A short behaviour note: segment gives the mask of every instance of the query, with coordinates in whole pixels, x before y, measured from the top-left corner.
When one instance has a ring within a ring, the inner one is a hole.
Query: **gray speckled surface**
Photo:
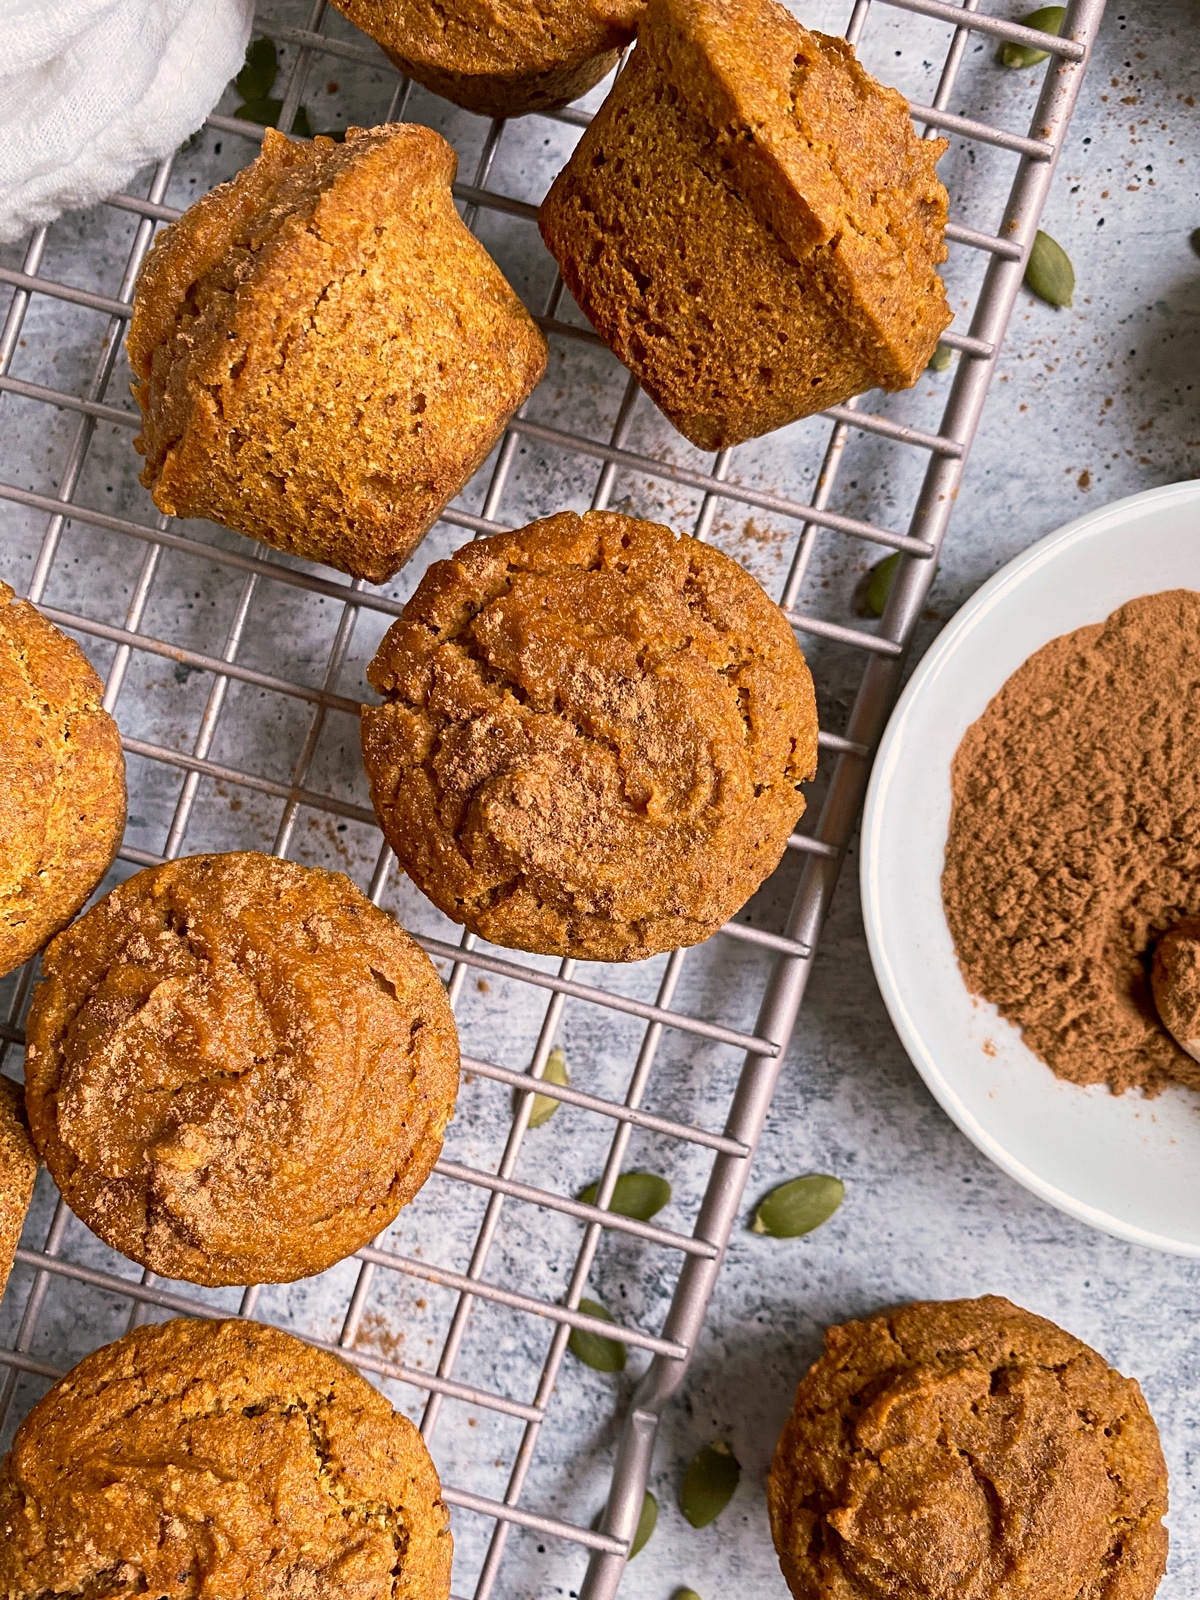
[[[1200,1265],[1114,1242],[1042,1205],[989,1165],[934,1106],[896,1040],[873,982],[861,929],[852,851],[749,1185],[752,1197],[804,1170],[836,1171],[848,1184],[843,1210],[811,1239],[779,1244],[738,1229],[684,1393],[661,1431],[652,1483],[662,1508],[657,1532],[624,1580],[629,1600],[665,1600],[680,1583],[702,1594],[785,1595],[770,1545],[761,1490],[775,1435],[824,1324],[905,1299],[1000,1292],[1064,1324],[1141,1381],[1162,1429],[1172,1477],[1172,1556],[1162,1600],[1186,1600],[1199,1591]],[[1200,218],[1200,57],[1195,0],[1147,0],[1136,8],[1111,4],[1045,219],[1078,270],[1076,307],[1057,314],[1022,294],[918,643],[923,646],[978,584],[1030,541],[1102,500],[1200,472],[1200,262],[1187,243]],[[565,1362],[525,1502],[585,1522],[602,1499],[619,1405],[645,1364],[636,1354],[619,1380]],[[275,585],[257,595],[241,660],[318,682],[335,623],[333,602]],[[241,579],[192,556],[165,556],[144,628],[174,642],[212,648],[229,624]],[[47,601],[104,619],[123,615],[142,549],[72,524],[52,573]],[[285,781],[309,713],[299,703],[234,685],[213,754]],[[530,414],[606,436],[624,387],[614,362],[584,346],[558,344]],[[139,656],[117,710],[126,731],[188,748],[209,686],[205,675]],[[429,1366],[453,1306],[449,1294],[380,1273],[360,1337],[366,1346]],[[569,1272],[578,1230],[563,1218],[508,1206],[490,1272],[497,1281],[555,1297]],[[735,1053],[667,1034],[649,1100],[654,1109],[719,1121],[739,1064]],[[95,315],[36,299],[14,370],[21,378],[79,388],[98,350]],[[432,1445],[447,1479],[498,1495],[519,1437],[518,1424],[450,1403]],[[492,1308],[476,1316],[461,1365],[469,1378],[529,1399],[549,1332]],[[719,941],[689,957],[679,997],[684,1010],[750,1025],[766,965],[748,949]],[[543,1010],[527,990],[467,978],[462,1017],[467,1046],[517,1067],[529,1059]],[[435,1179],[390,1235],[399,1249],[462,1268],[484,1197]],[[659,1322],[676,1275],[671,1260],[613,1237],[605,1242],[588,1290],[647,1328]],[[921,465],[864,438],[852,444],[835,508],[905,526]],[[571,1003],[558,1032],[580,1086],[620,1093],[640,1037],[632,1021]],[[10,396],[2,402],[4,477],[52,493],[75,420]],[[47,270],[111,294],[136,224],[105,209],[53,229]],[[528,1140],[519,1174],[573,1193],[599,1170],[608,1136],[595,1120],[565,1109]],[[64,1365],[125,1325],[117,1298],[55,1283],[34,1352]],[[522,452],[500,514],[507,522],[589,501],[597,467],[530,448]],[[204,781],[186,847],[271,846],[280,803]],[[726,1436],[745,1468],[732,1505],[708,1530],[690,1530],[674,1505],[682,1467],[697,1446]],[[928,100],[938,25],[876,9],[864,57],[881,76]],[[152,515],[125,429],[98,429],[79,498],[147,524]],[[534,119],[506,131],[498,188],[535,198],[575,137],[569,130]],[[382,116],[391,89],[385,72],[340,64],[305,93],[317,127]],[[745,481],[810,494],[821,426],[800,423],[738,457]],[[322,1337],[335,1336],[354,1270],[346,1263],[320,1279],[265,1295],[262,1311]],[[481,1166],[499,1157],[509,1097],[494,1084],[467,1081],[447,1153]],[[955,142],[942,167],[962,220],[989,227],[1012,164]],[[513,1596],[573,1595],[583,1562],[516,1533],[500,1588]],[[700,1152],[637,1135],[626,1163],[663,1170],[676,1188],[663,1222],[689,1228],[709,1165]],[[367,876],[375,852],[371,829],[305,812],[291,853]],[[776,586],[789,553],[783,521],[734,510],[719,517],[713,537]],[[956,109],[989,101],[1014,128],[1032,104],[1034,74],[999,74],[982,44],[968,57]],[[132,759],[131,839],[160,850],[180,784],[177,772]],[[489,217],[480,231],[520,291],[538,300],[549,285],[549,265],[524,224]],[[873,553],[829,539],[813,571],[806,603],[842,618]],[[309,785],[363,803],[353,723],[330,715]],[[235,169],[248,153],[238,141],[206,134],[180,159],[168,199],[179,204]],[[687,525],[698,498],[621,473],[612,504]],[[45,519],[4,504],[2,575],[21,589],[28,578]],[[847,651],[812,650],[825,721],[838,728],[855,682]],[[469,178],[484,126],[418,93],[410,112],[448,132]],[[910,394],[879,401],[889,415],[932,424],[949,380],[929,375]],[[639,401],[632,444],[683,462],[699,460]],[[458,1513],[456,1592],[469,1593],[486,1531],[481,1519]],[[355,696],[384,619],[363,617],[337,688]],[[412,925],[446,934],[409,885],[392,884],[386,902]],[[776,926],[795,879],[789,862],[756,903],[755,919]],[[404,595],[427,561],[461,543],[462,533],[440,526],[393,591]],[[663,961],[602,976],[622,991],[652,999]],[[10,1339],[30,1278],[19,1268],[0,1313],[0,1338]],[[954,251],[947,276],[958,300],[978,281],[973,253]],[[839,27],[848,8],[826,1],[793,6],[805,21]],[[72,1224],[68,1255],[113,1264],[101,1245]],[[50,1195],[41,1187],[27,1239],[44,1235]],[[245,548],[237,536],[201,527],[189,530],[228,549]],[[416,1412],[414,1390],[391,1386],[395,1401]],[[477,509],[486,473],[463,497]],[[87,644],[101,671],[111,650]],[[22,1380],[22,1408],[41,1386]],[[109,392],[121,404],[123,367]]]

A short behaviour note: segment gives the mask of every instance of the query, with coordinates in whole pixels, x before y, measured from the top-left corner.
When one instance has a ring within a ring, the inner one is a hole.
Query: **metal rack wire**
[[[941,65],[931,105],[911,105],[924,130],[1016,157],[995,228],[985,232],[952,216],[950,244],[987,261],[970,309],[944,337],[959,360],[940,422],[932,429],[853,401],[826,414],[813,492],[806,498],[755,486],[752,445],[702,463],[637,447],[635,384],[627,382],[607,438],[521,412],[472,492],[444,514],[445,526],[473,533],[497,531],[522,451],[565,452],[576,465],[599,464],[590,503],[604,509],[627,478],[693,497],[692,532],[708,538],[719,515],[735,507],[782,519],[794,532],[780,603],[805,642],[860,664],[848,719],[821,734],[824,794],[816,824],[790,840],[799,883],[773,928],[738,919],[716,937],[750,962],[758,1020],[738,1025],[679,1005],[687,952],[676,952],[637,981],[617,969],[546,964],[425,933],[421,941],[445,971],[451,998],[461,1012],[467,975],[542,1006],[525,1070],[492,1060],[485,1030],[464,1027],[464,1068],[490,1095],[488,1116],[508,1129],[496,1160],[479,1164],[449,1138],[430,1206],[465,1208],[473,1238],[463,1257],[444,1263],[382,1235],[337,1280],[344,1307],[334,1339],[299,1330],[405,1394],[424,1396],[420,1426],[441,1464],[461,1405],[514,1425],[500,1489],[486,1494],[442,1470],[447,1501],[478,1520],[468,1572],[456,1567],[455,1590],[489,1600],[516,1529],[589,1559],[578,1590],[584,1600],[607,1600],[616,1592],[641,1507],[659,1415],[682,1381],[710,1300],[865,785],[871,752],[882,730],[926,594],[1104,3],[1072,0],[1060,39],[941,0],[854,0],[845,36],[861,46],[872,15],[898,13],[929,20],[941,33]],[[128,837],[120,859],[135,868],[179,855],[194,837],[212,788],[276,809],[270,848],[295,854],[306,818],[373,830],[369,807],[321,782],[323,741],[338,718],[351,728],[360,701],[342,689],[357,622],[397,615],[403,594],[369,589],[231,538],[101,510],[85,487],[89,451],[103,425],[133,433],[137,417],[110,397],[138,270],[158,224],[172,220],[170,159],[153,172],[144,194],[118,194],[107,204],[138,219],[112,294],[96,292],[47,269],[54,230],[38,230],[17,267],[0,268],[11,295],[0,339],[0,394],[74,419],[52,491],[0,483],[0,504],[43,518],[25,591],[51,619],[106,655],[104,704],[122,720],[133,798],[170,778],[176,790],[157,850]],[[117,1296],[133,1324],[155,1313],[284,1317],[252,1286],[234,1302],[163,1282],[95,1252],[60,1200],[37,1240],[20,1251],[10,1295],[24,1296],[9,1348],[1,1349],[0,1419],[62,1369],[44,1320],[55,1292]],[[573,1328],[589,1329],[650,1357],[624,1411],[605,1509],[597,1524],[526,1505],[546,1427],[570,1426],[557,1395]],[[608,1093],[544,1083],[539,1091],[605,1130],[595,1202],[572,1199],[555,1170],[533,1183],[521,1177],[533,1097],[569,1005],[611,1020],[634,1058]],[[950,110],[969,42],[980,38],[1040,45],[1051,57],[1026,134]],[[636,1221],[607,1209],[635,1135],[707,1160],[683,1227]],[[862,438],[889,452],[928,458],[906,531],[832,508],[849,446]],[[55,385],[20,375],[22,333],[41,296],[91,312],[104,330],[84,383]],[[436,1369],[371,1349],[361,1337],[373,1298],[395,1274],[445,1292]],[[256,606],[284,592],[337,610],[325,659],[313,674],[246,662]],[[821,614],[812,589],[823,540],[901,557],[879,626]],[[652,1259],[672,1263],[664,1314],[606,1322],[577,1309],[605,1239],[624,1238],[639,1249],[635,1274]],[[314,71],[339,62],[391,72],[370,41],[330,33],[325,0],[315,0],[303,26],[259,21],[290,53],[279,126],[290,127]],[[198,561],[211,582],[235,586],[221,639],[182,642],[155,618],[155,592],[170,561]],[[70,529],[82,529],[127,563],[121,619],[48,599]],[[138,665],[158,660],[207,685],[190,739],[173,741],[125,726]],[[219,756],[229,696],[253,690],[289,706],[289,770],[273,773]],[[730,1090],[701,1096],[699,1112],[647,1109],[666,1039],[743,1056]],[[570,1231],[558,1293],[509,1286],[500,1240],[514,1205]],[[499,188],[507,125],[487,128],[471,179],[455,188],[471,227],[488,217],[509,218],[536,252],[535,205]],[[529,1376],[493,1362],[486,1382],[470,1379],[472,1340],[484,1310],[547,1332]],[[552,340],[598,347],[555,283],[538,319]],[[18,1046],[33,964],[17,980],[0,1034],[0,1050]],[[393,857],[376,835],[368,891],[378,904],[396,891]],[[244,142],[247,160],[262,130],[230,116],[212,115],[209,130]],[[394,74],[386,121],[410,112],[411,86]],[[549,120],[582,127],[588,113],[571,107]]]

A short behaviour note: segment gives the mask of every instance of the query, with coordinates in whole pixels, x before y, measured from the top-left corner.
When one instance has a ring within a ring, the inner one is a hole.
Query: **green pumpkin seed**
[[[751,1225],[752,1231],[778,1238],[788,1238],[802,1236],[818,1228],[835,1213],[843,1201],[845,1190],[842,1180],[828,1175],[807,1175],[790,1181],[771,1191],[758,1205]]]
[[[1024,284],[1036,296],[1056,308],[1072,306],[1075,283],[1074,269],[1067,253],[1051,236],[1038,229],[1025,269]]]
[[[882,560],[871,569],[864,599],[865,608],[868,614],[880,618],[884,612],[901,553],[897,551]]]
[[[628,1559],[632,1560],[645,1547],[655,1530],[658,1516],[658,1504],[654,1495],[648,1491],[645,1495],[636,1530],[630,1548]]]
[[[254,123],[264,127],[276,127],[282,107],[282,101],[274,98],[254,98],[235,108],[234,117]]]
[[[623,1370],[626,1363],[626,1349],[623,1343],[605,1337],[589,1330],[573,1328],[568,1340],[568,1347],[583,1364],[602,1372],[615,1373]],[[579,1303],[578,1310],[586,1314],[609,1322],[614,1320],[605,1307],[597,1301],[584,1298]]]
[[[1189,242],[1192,249],[1196,255],[1200,256],[1200,226],[1192,231],[1189,237]]]
[[[692,1589],[685,1587],[681,1587],[674,1592],[672,1596],[672,1600],[700,1600],[700,1596]]]
[[[939,341],[927,365],[929,370],[940,372],[947,370],[951,363],[953,356],[952,347]]]
[[[999,53],[999,60],[1004,67],[1012,69],[1024,69],[1040,63],[1048,58],[1049,52],[1033,46],[1009,41],[1004,44]],[[1019,19],[1021,25],[1054,35],[1060,34],[1065,15],[1065,6],[1045,6]]]
[[[664,1178],[648,1172],[632,1171],[618,1177],[607,1208],[619,1215],[647,1222],[666,1206],[671,1197],[671,1185]],[[576,1196],[581,1202],[592,1205],[596,1203],[599,1187],[599,1183],[591,1183]]]
[[[244,65],[233,80],[235,86],[244,101],[249,102],[266,100],[275,81],[278,68],[277,50],[274,41],[268,37],[260,37],[252,41],[247,48]]]
[[[565,1055],[561,1047],[556,1046],[549,1053],[542,1076],[542,1081],[565,1086],[570,1084]],[[557,1111],[561,1102],[555,1098],[535,1093],[528,1124],[529,1128],[538,1128],[544,1125]],[[521,1097],[528,1090],[514,1090],[513,1098],[514,1112],[519,1106]]]
[[[707,1526],[724,1510],[737,1488],[740,1476],[740,1466],[728,1445],[723,1441],[717,1441],[702,1448],[691,1461],[684,1475],[680,1497],[680,1506],[687,1521],[696,1528]]]
[[[313,131],[306,107],[300,105],[297,110],[294,117],[291,130],[292,134],[299,137],[308,138],[313,138]]]

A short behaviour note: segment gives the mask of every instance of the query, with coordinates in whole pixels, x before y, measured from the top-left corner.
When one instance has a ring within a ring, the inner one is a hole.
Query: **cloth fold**
[[[252,0],[0,0],[0,241],[12,241],[67,210],[93,204],[122,187],[147,162],[159,160],[199,126],[243,61],[253,17]]]

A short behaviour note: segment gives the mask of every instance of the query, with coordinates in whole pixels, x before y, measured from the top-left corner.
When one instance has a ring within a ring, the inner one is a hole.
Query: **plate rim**
[[[908,1011],[883,946],[877,897],[880,826],[888,783],[896,770],[906,722],[915,699],[980,618],[1033,570],[1053,561],[1059,549],[1126,521],[1140,519],[1148,510],[1194,501],[1200,508],[1200,477],[1137,492],[1087,512],[1039,538],[989,577],[950,619],[921,658],[892,711],[873,760],[861,821],[859,882],[864,928],[872,966],[887,1011],[909,1059],[940,1107],[967,1138],[1014,1181],[1063,1212],[1111,1236],[1179,1256],[1200,1259],[1200,1242],[1181,1241],[1113,1215],[1070,1194],[1011,1154],[965,1106],[940,1069]]]

